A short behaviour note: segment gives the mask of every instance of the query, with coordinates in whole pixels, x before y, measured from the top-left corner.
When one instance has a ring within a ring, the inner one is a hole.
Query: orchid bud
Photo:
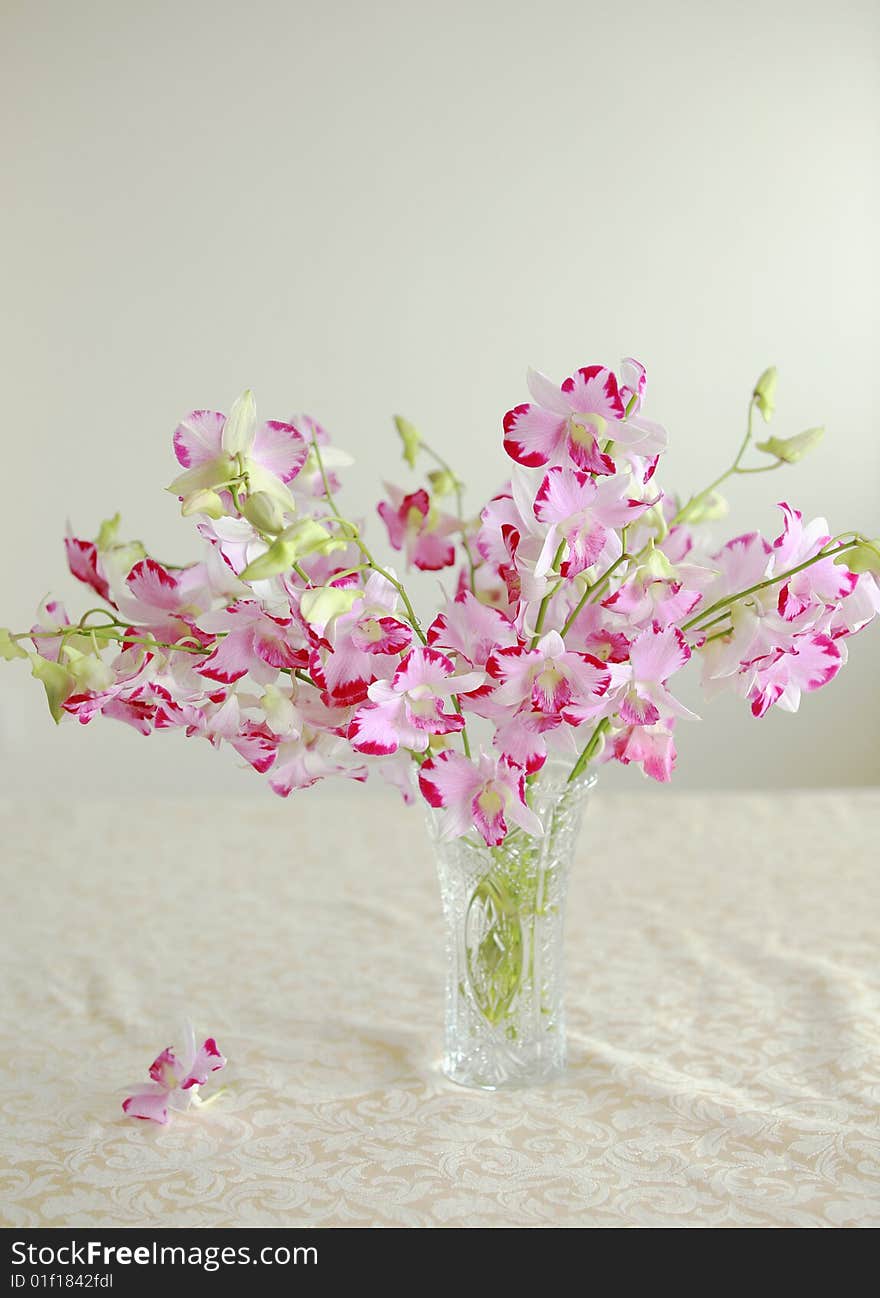
[[[255,399],[252,390],[247,390],[233,403],[224,425],[222,435],[222,447],[229,455],[248,454],[253,444],[257,424]]]
[[[825,427],[815,427],[788,438],[769,437],[766,441],[755,444],[758,450],[774,456],[778,461],[786,463],[796,463],[817,446],[824,436]]]
[[[238,576],[245,582],[266,580],[292,570],[297,558],[297,549],[295,544],[279,537],[269,546],[267,550],[249,563]]]
[[[432,487],[433,493],[438,497],[454,495],[461,485],[455,475],[449,469],[437,469],[430,471],[427,475]]]
[[[274,535],[282,531],[285,525],[284,514],[278,503],[267,493],[263,491],[256,491],[247,497],[240,508],[241,515],[259,531],[267,534]]]
[[[359,587],[324,586],[306,590],[300,598],[300,611],[305,620],[311,625],[325,627],[333,618],[350,611],[356,601],[362,597],[363,593]]]
[[[195,514],[203,514],[215,520],[224,516],[225,512],[221,498],[216,492],[210,489],[202,489],[194,492],[182,500],[181,513],[185,518]]]
[[[48,660],[35,653],[29,653],[29,657],[32,665],[32,676],[41,681],[44,687],[50,712],[55,722],[59,723],[63,715],[63,703],[75,691],[76,685],[74,677],[59,663]]]
[[[675,570],[669,559],[663,551],[657,549],[653,540],[649,544],[648,554],[644,561],[639,565],[639,574],[643,580],[668,580],[674,578]]]
[[[753,399],[765,422],[769,422],[775,409],[775,398],[778,374],[776,367],[772,366],[766,369],[758,379],[753,392]]]
[[[403,457],[405,461],[411,468],[415,468],[417,455],[421,446],[421,438],[419,432],[410,421],[401,416],[394,416],[394,422],[403,445]]]
[[[880,577],[880,538],[863,542],[835,558],[835,564],[844,566],[856,574],[870,573]]]
[[[296,710],[289,696],[276,686],[271,684],[266,686],[265,692],[260,700],[260,705],[272,730],[277,734],[291,734],[297,727],[297,715]]]
[[[27,652],[21,648],[13,638],[11,632],[5,628],[0,628],[0,657],[6,661],[11,661],[17,658],[27,658]]]
[[[74,680],[79,691],[86,692],[100,692],[109,688],[116,680],[115,674],[109,665],[93,653],[83,653],[68,644],[65,649],[65,660],[67,669]]]
[[[720,493],[713,491],[702,497],[698,497],[686,504],[679,513],[679,521],[683,523],[697,524],[717,520],[726,516],[729,511],[728,502]]]
[[[294,546],[294,558],[299,559],[315,553],[326,554],[338,549],[345,549],[349,541],[335,536],[324,527],[311,518],[307,518],[286,528],[279,539]]]
[[[111,519],[103,520],[99,529],[95,544],[99,552],[105,552],[117,544],[117,538],[121,522],[121,515],[117,512]]]

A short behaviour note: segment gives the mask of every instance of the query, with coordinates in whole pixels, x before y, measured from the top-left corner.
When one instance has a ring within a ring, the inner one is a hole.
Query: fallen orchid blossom
[[[149,1068],[150,1080],[123,1101],[122,1108],[127,1116],[164,1125],[168,1123],[169,1109],[183,1111],[195,1103],[202,1103],[197,1090],[206,1084],[210,1074],[223,1068],[227,1061],[220,1052],[213,1037],[206,1038],[197,1049],[192,1025],[186,1024],[184,1028],[184,1049],[179,1059],[170,1046],[159,1054]]]

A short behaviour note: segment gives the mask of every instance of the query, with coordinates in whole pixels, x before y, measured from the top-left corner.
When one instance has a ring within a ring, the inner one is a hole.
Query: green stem
[[[564,583],[560,580],[556,582],[546,594],[541,601],[535,625],[535,629],[530,648],[534,649],[540,639],[548,606],[552,599]],[[567,543],[564,538],[560,543],[555,554],[551,568],[556,571],[560,565]]]
[[[421,447],[434,461],[441,469],[448,473],[454,484],[454,491],[457,513],[461,526],[461,541],[468,563],[471,591],[473,594],[475,587],[475,565],[467,539],[464,519],[462,485],[463,485],[447,461],[428,444],[424,440],[420,440]]]
[[[208,655],[215,647],[214,643],[207,647],[188,645],[182,641],[177,643],[162,642],[152,638],[140,638],[135,635],[111,630],[109,625],[98,627],[85,627],[78,623],[58,630],[42,632],[38,631],[39,638],[44,639],[60,638],[65,640],[75,635],[84,635],[131,645],[139,645],[154,649],[159,648],[202,655]],[[15,642],[32,639],[30,631],[10,636]],[[227,634],[219,633],[217,638]]]
[[[681,631],[688,631],[702,622],[707,616],[738,602],[759,591],[781,583],[825,558],[837,555],[855,547],[861,543],[858,539],[839,545],[832,549],[824,548],[811,558],[775,576],[764,580],[736,593],[716,601],[681,626]]]
[[[702,647],[716,640],[729,636],[734,630],[732,622],[721,630],[706,638]]]
[[[352,534],[351,538],[358,547],[366,560],[369,567],[381,575],[396,589],[404,604],[410,623],[423,645],[427,644],[427,637],[422,629],[408,595],[403,585],[378,563],[364,542],[357,527],[341,515],[330,487],[317,439],[313,438],[312,443],[322,480],[327,501],[333,512],[334,521],[344,525]]]
[[[313,438],[312,444],[320,472],[327,501],[337,521],[353,531],[353,538],[367,562],[369,567],[381,575],[396,589],[404,604],[410,624],[423,645],[427,645],[427,638],[421,626],[409,597],[403,585],[385,569],[379,565],[362,539],[358,528],[340,514],[329,483],[317,439]],[[466,723],[461,730],[462,745],[466,756],[470,757],[471,751]],[[463,716],[463,712],[458,696],[452,695],[453,705],[458,713]]]
[[[588,764],[597,751],[604,736],[611,724],[610,718],[603,718],[597,725],[592,735],[580,755],[568,778],[569,784],[578,778],[586,768]]]

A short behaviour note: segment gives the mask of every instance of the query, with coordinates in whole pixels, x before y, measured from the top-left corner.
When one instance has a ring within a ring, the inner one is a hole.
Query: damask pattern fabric
[[[879,793],[685,796],[635,787],[626,795],[594,795],[573,874],[567,926],[570,1071],[563,1082],[540,1090],[490,1094],[458,1089],[439,1074],[444,963],[437,883],[420,815],[363,789],[251,800],[5,804],[2,810],[3,994],[0,998],[0,1223],[17,1226],[853,1226],[880,1226]],[[160,1049],[177,1041],[183,1016],[216,1040],[231,1062],[217,1080],[229,1089],[210,1107],[176,1116],[165,1129],[123,1118],[120,1103]]]

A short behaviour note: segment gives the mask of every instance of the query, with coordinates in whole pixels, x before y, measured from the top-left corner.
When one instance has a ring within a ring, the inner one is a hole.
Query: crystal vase
[[[563,936],[568,875],[589,791],[596,781],[593,774],[567,784],[568,770],[544,769],[530,787],[529,801],[545,830],[540,839],[515,828],[500,847],[490,848],[473,834],[447,842],[440,841],[434,816],[429,816],[429,829],[435,849],[446,929],[447,969],[443,1071],[460,1085],[493,1090],[542,1084],[564,1072],[566,1058]]]

